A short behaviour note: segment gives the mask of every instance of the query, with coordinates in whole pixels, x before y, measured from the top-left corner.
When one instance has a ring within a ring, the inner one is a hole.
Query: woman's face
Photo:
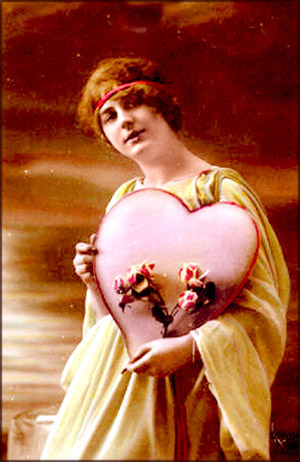
[[[161,141],[167,136],[169,136],[172,131],[167,123],[160,114],[158,114],[151,108],[145,105],[130,109],[124,109],[118,101],[112,101],[108,100],[100,109],[100,119],[103,131],[106,137],[115,149],[127,157],[134,158],[147,150],[151,150],[158,146],[157,140]]]

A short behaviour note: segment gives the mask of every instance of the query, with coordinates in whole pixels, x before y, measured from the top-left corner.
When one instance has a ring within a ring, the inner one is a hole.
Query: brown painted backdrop
[[[2,4],[3,34],[3,346],[3,434],[5,440],[9,419],[20,411],[59,403],[63,396],[58,381],[65,362],[81,336],[84,289],[73,273],[72,264],[74,245],[95,230],[111,194],[120,183],[139,172],[134,165],[101,145],[83,138],[76,126],[75,111],[82,86],[95,62],[105,57],[133,53],[161,62],[173,77],[185,114],[185,132],[188,144],[195,153],[201,153],[211,163],[235,168],[243,174],[261,197],[282,244],[292,279],[292,295],[288,313],[288,342],[284,360],[273,388],[273,429],[277,431],[297,432],[297,291],[296,282],[297,248],[296,217],[297,211],[297,61],[298,2],[6,2]]]

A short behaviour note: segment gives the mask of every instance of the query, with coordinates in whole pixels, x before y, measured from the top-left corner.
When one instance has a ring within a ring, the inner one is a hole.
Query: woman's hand
[[[75,272],[81,279],[85,284],[89,290],[90,294],[90,300],[92,308],[96,315],[97,319],[99,319],[108,314],[107,310],[103,303],[98,290],[96,282],[94,278],[94,263],[95,257],[98,252],[95,246],[96,238],[96,234],[91,234],[89,243],[79,242],[76,246],[76,254],[73,260],[73,264],[75,269]]]
[[[95,257],[97,253],[97,250],[95,246],[96,238],[96,234],[92,234],[90,237],[90,243],[79,242],[76,246],[76,254],[73,260],[73,264],[75,269],[75,272],[81,279],[86,285],[87,287],[94,286],[95,283],[94,278],[93,270],[94,262]]]
[[[141,373],[157,377],[163,377],[168,375],[175,371],[192,359],[193,353],[193,340],[192,335],[188,334],[180,337],[163,338],[152,341],[145,344],[140,347],[133,358],[128,364],[125,370],[132,372]]]

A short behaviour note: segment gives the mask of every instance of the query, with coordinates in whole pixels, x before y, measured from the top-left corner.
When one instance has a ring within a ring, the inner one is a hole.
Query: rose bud
[[[126,290],[128,286],[128,281],[123,276],[119,275],[114,279],[113,286],[114,290],[118,293],[125,293]]]
[[[149,287],[150,284],[148,279],[144,278],[139,282],[137,283],[132,286],[134,291],[139,294]]]
[[[146,278],[151,278],[153,270],[155,266],[155,263],[153,262],[151,263],[143,262],[140,267],[140,269],[141,273],[145,275]]]
[[[127,274],[127,278],[129,283],[134,286],[135,285],[141,283],[145,278],[144,273],[143,275],[139,269],[138,271],[135,267],[134,269],[132,268]]]
[[[192,278],[198,279],[199,278],[201,274],[201,270],[199,266],[195,263],[183,263],[180,269],[178,274],[180,279],[182,283],[187,285]]]
[[[181,309],[186,311],[190,310],[195,309],[198,298],[198,295],[193,291],[187,290],[182,293],[179,298],[178,305]]]

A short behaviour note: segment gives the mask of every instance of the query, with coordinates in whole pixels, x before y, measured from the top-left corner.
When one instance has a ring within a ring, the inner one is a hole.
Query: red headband
[[[112,90],[105,94],[98,102],[95,108],[95,112],[98,108],[102,107],[107,100],[116,93],[122,90],[132,86],[135,85],[147,85],[155,87],[160,87],[161,85],[162,84],[156,82],[150,81],[145,81],[142,80],[138,81],[134,81],[122,84],[116,87]]]

